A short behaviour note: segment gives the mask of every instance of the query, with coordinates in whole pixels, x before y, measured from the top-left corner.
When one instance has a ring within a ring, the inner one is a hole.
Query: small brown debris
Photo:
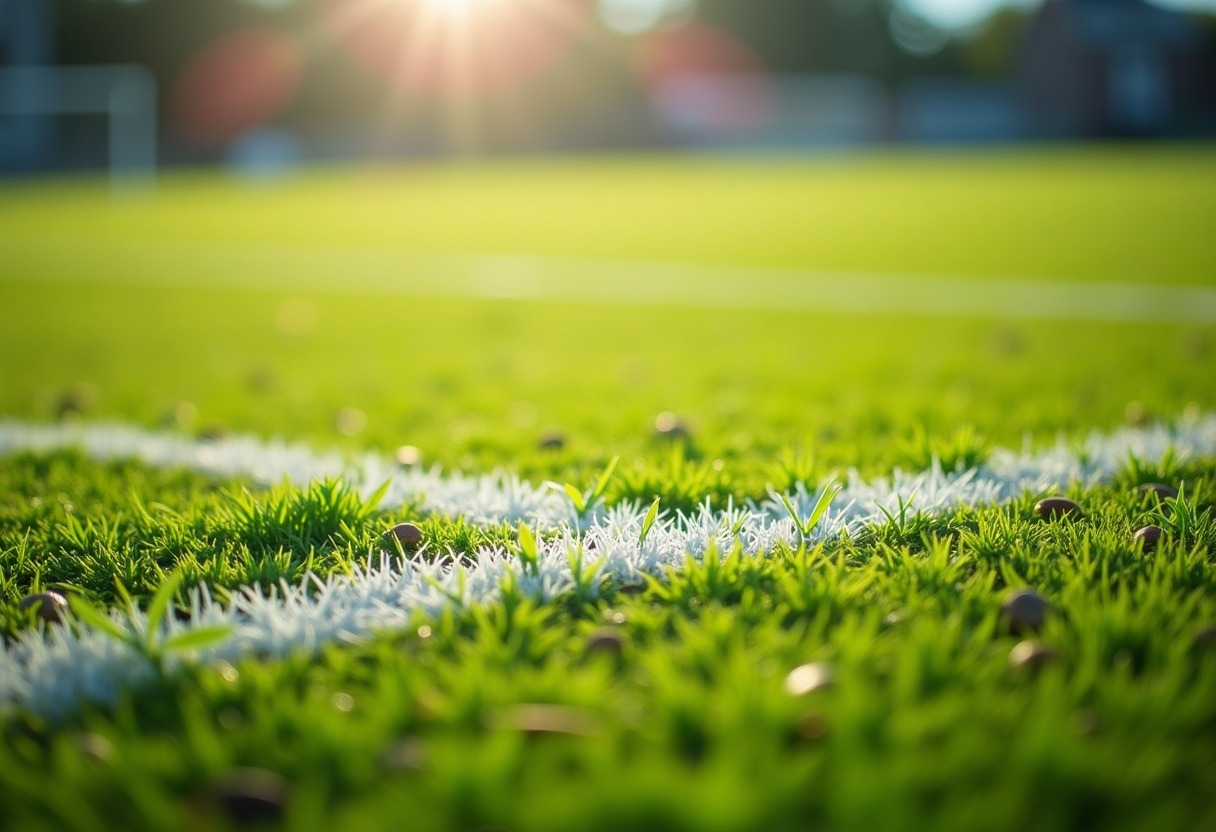
[[[798,666],[788,674],[785,680],[786,691],[793,696],[803,696],[818,690],[829,688],[835,684],[835,674],[833,666],[826,662],[816,662]]]
[[[618,659],[623,655],[625,644],[625,639],[616,629],[601,629],[592,634],[588,639],[585,650],[585,656],[607,656]]]
[[[1137,490],[1141,496],[1152,494],[1159,502],[1169,499],[1175,499],[1179,496],[1177,490],[1165,484],[1159,483],[1147,483],[1139,486]]]
[[[1097,712],[1091,709],[1086,708],[1080,710],[1074,715],[1073,726],[1076,733],[1081,736],[1090,736],[1098,734],[1102,731],[1104,724]]]
[[[262,393],[272,390],[276,383],[276,376],[273,367],[265,364],[259,364],[250,369],[246,377],[246,382],[250,390],[255,392]]]
[[[102,764],[108,764],[113,759],[113,747],[110,741],[102,735],[91,733],[84,733],[75,738],[75,746],[82,757],[91,762]]]
[[[285,814],[290,791],[288,782],[275,772],[258,768],[237,768],[212,786],[209,795],[211,802],[220,809],[235,823],[267,823],[281,821]]]
[[[524,704],[492,711],[486,715],[486,726],[496,730],[516,731],[535,736],[546,735],[569,735],[591,737],[599,732],[599,721],[597,715],[587,709],[551,704]]]
[[[428,759],[426,747],[422,740],[416,737],[403,737],[395,741],[384,750],[380,757],[380,764],[383,769],[390,771],[417,771],[426,767]]]
[[[666,411],[658,414],[654,422],[654,435],[658,438],[673,440],[689,439],[690,431],[687,425],[672,412]]]
[[[403,445],[398,448],[395,455],[398,463],[403,466],[416,466],[422,464],[423,456],[421,451],[418,447],[411,445]]]
[[[1133,543],[1141,546],[1144,551],[1151,551],[1155,549],[1163,534],[1163,530],[1159,527],[1151,525],[1138,529],[1133,536]]]
[[[829,732],[829,722],[825,715],[817,713],[807,713],[800,717],[796,724],[795,730],[800,738],[810,741],[815,741],[821,739]]]
[[[19,610],[24,612],[33,608],[38,618],[47,623],[61,623],[68,608],[68,603],[65,597],[59,593],[52,591],[46,591],[27,596],[19,602]]]
[[[57,418],[63,421],[71,421],[80,417],[84,411],[91,407],[96,398],[96,389],[93,385],[85,383],[75,385],[63,393],[56,405],[55,411]]]
[[[1013,668],[1035,671],[1039,670],[1059,658],[1059,653],[1054,649],[1037,641],[1021,641],[1010,651],[1009,662]]]
[[[197,407],[189,401],[181,401],[169,409],[162,417],[162,423],[165,427],[189,430],[196,422],[198,415]]]
[[[1081,507],[1075,502],[1065,497],[1048,497],[1038,501],[1034,507],[1034,513],[1041,518],[1052,519],[1064,516],[1079,516]]]
[[[215,442],[227,437],[229,432],[227,427],[222,422],[211,422],[198,433],[198,440],[206,442]]]
[[[405,549],[415,549],[421,544],[422,538],[422,530],[415,524],[406,522],[395,525],[390,529],[390,533],[401,545]]]
[[[1204,650],[1216,646],[1216,625],[1212,624],[1203,624],[1196,628],[1192,637],[1192,647],[1197,650]]]
[[[559,451],[565,448],[566,442],[564,434],[556,430],[550,430],[540,436],[538,443],[538,447],[543,450]]]
[[[1007,594],[1001,606],[1001,615],[1011,633],[1018,634],[1037,632],[1042,626],[1045,618],[1050,609],[1050,603],[1044,598],[1032,589],[1020,589]]]

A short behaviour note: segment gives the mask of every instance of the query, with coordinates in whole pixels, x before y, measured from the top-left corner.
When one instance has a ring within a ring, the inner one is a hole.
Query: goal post
[[[154,181],[157,163],[157,92],[155,79],[146,68],[136,65],[102,65],[98,66],[21,66],[0,68],[0,116],[27,117],[86,114],[104,115],[108,123],[108,163],[111,186],[116,193],[150,189]]]

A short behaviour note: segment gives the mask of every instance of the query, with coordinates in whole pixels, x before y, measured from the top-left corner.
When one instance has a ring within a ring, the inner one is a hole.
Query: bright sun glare
[[[425,0],[427,6],[452,12],[464,12],[479,6],[487,5],[492,0]]]

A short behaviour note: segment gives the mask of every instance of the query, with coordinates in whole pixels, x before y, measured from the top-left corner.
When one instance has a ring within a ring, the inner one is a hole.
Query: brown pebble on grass
[[[591,737],[599,733],[599,720],[595,713],[581,708],[549,704],[523,704],[489,712],[486,717],[486,725],[494,730],[517,731],[531,736],[560,735]]]
[[[542,434],[538,441],[538,447],[543,450],[558,451],[564,449],[566,442],[565,436],[559,431],[554,430]]]
[[[19,610],[23,612],[33,609],[40,620],[49,623],[61,623],[68,608],[68,603],[65,597],[59,593],[52,591],[46,591],[27,596],[19,602]]]
[[[1198,650],[1207,650],[1216,647],[1216,624],[1203,624],[1196,628],[1192,636],[1192,648]]]
[[[96,398],[96,388],[90,384],[84,383],[75,385],[63,393],[56,405],[55,413],[58,419],[62,421],[69,421],[79,418],[83,412],[90,408]]]
[[[608,656],[618,660],[624,653],[625,639],[619,632],[613,629],[601,629],[592,634],[588,639],[585,650],[585,655],[589,657],[594,656]]]
[[[398,524],[392,527],[389,532],[401,545],[403,549],[415,549],[421,544],[422,538],[422,530],[415,524],[406,522]]]
[[[422,740],[416,737],[403,737],[396,740],[387,747],[381,755],[379,761],[382,768],[388,771],[415,771],[425,769],[428,759],[426,747]]]
[[[198,432],[198,440],[205,442],[217,442],[227,437],[229,433],[228,429],[223,423],[217,422],[211,422]]]
[[[1075,733],[1080,736],[1091,736],[1099,734],[1104,729],[1104,724],[1101,718],[1097,712],[1091,709],[1082,709],[1074,714],[1073,723],[1073,728]]]
[[[654,423],[654,434],[656,438],[674,440],[685,440],[689,438],[690,431],[687,425],[672,412],[663,412],[656,417]]]
[[[1002,603],[1001,616],[1010,632],[1020,634],[1036,632],[1041,628],[1050,609],[1050,603],[1035,591],[1030,589],[1020,589],[1007,594]]]
[[[422,465],[423,457],[421,450],[417,447],[412,445],[403,445],[398,448],[395,454],[396,459],[399,465],[407,467]]]
[[[1165,484],[1159,483],[1147,483],[1139,486],[1137,492],[1142,496],[1151,495],[1155,497],[1159,502],[1168,499],[1175,499],[1179,496],[1177,490]]]
[[[1081,514],[1080,506],[1072,500],[1062,497],[1050,497],[1039,500],[1034,507],[1034,513],[1038,516],[1045,519],[1053,519],[1061,517],[1077,517]]]
[[[830,725],[826,716],[818,713],[808,713],[803,715],[798,719],[795,729],[800,738],[807,741],[816,741],[824,738],[828,732]]]
[[[113,755],[113,746],[107,738],[98,734],[86,733],[76,737],[74,743],[77,750],[83,758],[93,763],[104,764],[111,762]]]
[[[1145,551],[1151,551],[1155,549],[1163,536],[1163,530],[1159,527],[1151,525],[1138,529],[1133,535],[1133,543],[1139,546]]]
[[[1038,671],[1059,658],[1059,654],[1055,649],[1041,643],[1033,641],[1021,641],[1011,651],[1009,655],[1009,663],[1013,668],[1032,671]]]
[[[290,791],[288,782],[275,772],[258,768],[238,768],[229,772],[225,777],[213,784],[209,793],[210,802],[236,823],[271,823],[280,821],[284,818]]]

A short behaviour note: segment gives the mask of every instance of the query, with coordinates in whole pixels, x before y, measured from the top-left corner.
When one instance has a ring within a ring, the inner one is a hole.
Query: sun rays
[[[518,92],[564,56],[592,16],[590,4],[552,0],[350,0],[326,4],[321,23],[329,41],[387,88],[382,115],[389,122],[419,99],[439,102],[446,141],[453,150],[476,148],[480,142],[485,98]],[[516,118],[527,119],[527,112],[518,112]],[[514,96],[526,102],[527,95]]]

